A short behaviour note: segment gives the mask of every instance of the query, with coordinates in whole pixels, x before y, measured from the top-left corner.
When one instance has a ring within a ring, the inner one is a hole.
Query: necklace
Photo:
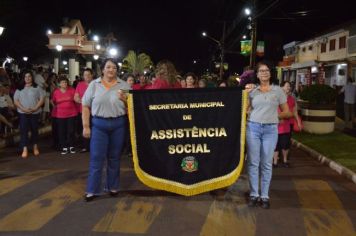
[[[108,90],[112,87],[117,84],[117,80],[114,80],[109,82],[103,79],[101,81],[103,85],[106,89],[107,90]]]

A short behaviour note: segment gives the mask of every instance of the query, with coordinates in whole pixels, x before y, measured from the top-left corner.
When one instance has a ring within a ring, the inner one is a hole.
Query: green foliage
[[[303,100],[309,101],[309,103],[314,104],[330,104],[335,103],[337,95],[337,94],[336,90],[327,85],[321,84],[315,84],[303,88],[303,90],[300,94],[300,98]]]
[[[153,64],[150,57],[146,54],[145,53],[141,53],[137,55],[133,50],[131,50],[127,53],[129,54],[123,59],[123,65],[127,71],[134,74],[143,73],[145,69],[149,69]]]

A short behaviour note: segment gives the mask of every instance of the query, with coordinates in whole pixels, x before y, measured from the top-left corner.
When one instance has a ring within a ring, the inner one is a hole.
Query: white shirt
[[[355,104],[356,96],[356,85],[355,85],[351,83],[348,83],[342,88],[341,92],[344,92],[344,103],[353,104]]]

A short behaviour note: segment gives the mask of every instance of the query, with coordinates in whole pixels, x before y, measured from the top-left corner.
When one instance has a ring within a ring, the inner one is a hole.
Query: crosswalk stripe
[[[217,235],[255,235],[256,227],[256,218],[255,213],[244,204],[236,206],[236,203],[232,202],[215,201],[211,206],[205,223],[202,228],[200,235],[202,236]]]
[[[8,193],[31,182],[43,177],[44,177],[57,173],[65,171],[63,170],[38,170],[40,171],[36,171],[23,174],[21,176],[11,177],[1,180],[0,181],[0,196]]]
[[[49,192],[32,201],[1,219],[0,220],[0,231],[34,231],[39,229],[72,203],[82,197],[82,193],[84,188],[84,181],[80,180],[71,180],[61,185]]]
[[[294,183],[295,184],[304,218],[304,224],[308,235],[314,236],[337,235],[355,235],[355,230],[339,199],[327,182],[318,180],[295,180]]]
[[[141,234],[146,233],[150,226],[154,221],[159,214],[162,208],[163,198],[154,198],[154,199],[140,200],[136,200],[132,201],[129,199],[124,199],[118,202],[112,210],[97,223],[93,229],[93,231],[100,232],[111,232],[122,233]]]

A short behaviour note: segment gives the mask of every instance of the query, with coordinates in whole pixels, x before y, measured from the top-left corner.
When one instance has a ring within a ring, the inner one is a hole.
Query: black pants
[[[61,148],[72,147],[74,146],[75,126],[76,117],[71,117],[67,118],[56,118],[58,136],[59,142],[59,147]]]

